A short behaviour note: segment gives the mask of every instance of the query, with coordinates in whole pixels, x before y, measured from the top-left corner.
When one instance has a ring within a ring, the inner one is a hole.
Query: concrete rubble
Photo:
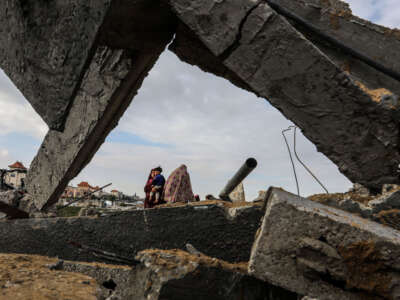
[[[47,299],[211,299],[281,300],[300,299],[400,299],[400,220],[399,153],[400,31],[379,26],[353,16],[347,4],[338,0],[138,0],[64,1],[5,0],[0,5],[0,66],[48,125],[49,130],[31,166],[26,179],[26,191],[0,191],[0,211],[8,215],[0,223],[0,298]],[[169,204],[150,209],[100,215],[87,208],[76,218],[55,218],[52,209],[67,185],[90,161],[130,104],[151,69],[166,46],[183,61],[227,79],[235,85],[266,99],[301,129],[306,137],[339,167],[340,171],[356,184],[352,190],[343,194],[315,195],[305,199],[277,188],[261,191],[254,203],[246,203],[242,184],[231,196],[232,203],[209,197],[209,201]],[[118,261],[119,265],[107,265],[117,256],[128,259]]]
[[[186,249],[186,244],[190,243],[201,252],[211,256],[231,262],[248,261],[252,244],[262,216],[261,206],[242,203],[236,206],[220,201],[207,201],[205,204],[201,202],[194,202],[188,205],[179,205],[139,211],[119,212],[102,217],[42,218],[0,221],[0,253],[19,253],[34,254],[57,257],[61,259],[69,260],[109,262],[90,253],[82,252],[70,244],[71,241],[118,254],[128,258],[142,250],[156,247],[162,249]]]
[[[400,295],[400,231],[376,223],[349,213],[302,198],[279,189],[273,189],[269,198],[263,222],[254,243],[249,264],[249,273],[254,276],[300,294],[323,299],[367,299],[368,297],[382,299],[398,299]]]
[[[150,1],[104,0],[86,4],[57,0],[48,5],[44,2],[7,0],[1,3],[0,66],[11,79],[50,127],[49,131],[31,166],[26,183],[28,192],[33,196],[37,209],[45,210],[55,203],[68,183],[88,164],[108,134],[116,125],[152,67],[167,45],[182,60],[229,80],[234,84],[266,99],[299,127],[307,138],[339,167],[340,171],[350,179],[377,191],[385,184],[398,183],[397,169],[400,162],[398,147],[398,97],[400,89],[394,74],[399,72],[400,39],[397,31],[373,24],[352,15],[348,5],[338,0],[313,0],[311,4],[300,0],[274,1],[246,0],[242,1],[196,0],[156,0]],[[373,67],[363,59],[340,49],[332,40],[345,45],[379,62],[380,66]],[[41,37],[48,37],[49,42]]]
[[[314,195],[309,197],[310,200],[314,201],[352,213],[357,215],[391,227],[400,231],[400,186],[396,185],[384,185],[381,193],[377,195],[371,195],[367,189],[359,185],[355,185],[356,187],[347,193]]]
[[[234,202],[245,202],[245,193],[243,183],[241,183],[229,194],[229,198]]]

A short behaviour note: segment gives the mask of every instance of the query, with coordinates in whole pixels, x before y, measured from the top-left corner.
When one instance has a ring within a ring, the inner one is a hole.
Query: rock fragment
[[[221,260],[203,255],[192,255],[186,252],[179,250],[159,250],[146,250],[139,253],[136,258],[142,262],[135,270],[135,276],[137,279],[133,288],[135,292],[134,299],[172,299],[177,300],[194,299],[198,300],[205,299],[215,300],[238,299],[254,300],[259,299],[290,300],[297,300],[297,295],[293,293],[269,284],[251,277],[247,275],[247,263],[230,264]]]
[[[245,202],[245,193],[242,181],[229,195],[229,197],[232,201],[233,202]]]
[[[400,296],[398,287],[400,283],[400,232],[340,210],[307,200],[279,189],[273,189],[269,198],[266,211],[260,231],[253,246],[249,267],[249,274],[303,295],[324,299],[365,299],[369,297],[396,299]]]

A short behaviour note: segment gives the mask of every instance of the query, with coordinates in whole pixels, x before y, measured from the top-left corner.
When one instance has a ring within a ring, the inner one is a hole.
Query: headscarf
[[[150,193],[151,189],[151,185],[153,180],[153,177],[151,176],[154,169],[151,169],[150,173],[147,180],[146,184],[144,188],[145,193]]]
[[[181,166],[172,172],[168,178],[165,186],[164,193],[164,201],[171,203],[178,202],[190,202],[194,201],[194,197],[193,193],[189,174],[185,165],[181,165]]]

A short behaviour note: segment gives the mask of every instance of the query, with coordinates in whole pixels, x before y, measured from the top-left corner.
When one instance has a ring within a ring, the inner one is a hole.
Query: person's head
[[[160,167],[158,167],[154,169],[155,175],[157,175],[161,173],[162,173],[162,168]]]
[[[156,176],[155,171],[153,168],[151,171],[151,175],[150,175],[152,178]]]

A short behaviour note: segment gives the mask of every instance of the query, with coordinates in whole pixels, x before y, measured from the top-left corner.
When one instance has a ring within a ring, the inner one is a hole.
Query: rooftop
[[[22,162],[16,161],[15,163],[8,166],[9,168],[14,169],[21,169],[25,170],[27,169],[23,164]]]

